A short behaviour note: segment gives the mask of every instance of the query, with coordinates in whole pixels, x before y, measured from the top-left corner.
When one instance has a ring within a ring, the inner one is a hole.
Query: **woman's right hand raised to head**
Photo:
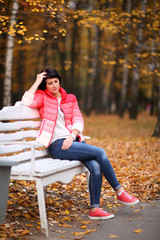
[[[44,72],[37,74],[36,78],[36,82],[40,85],[44,77],[46,76],[47,72]]]
[[[37,90],[39,86],[43,80],[44,77],[46,76],[47,72],[44,72],[37,74],[36,79],[32,86],[31,87],[28,91],[29,92],[32,94],[36,94],[35,93]]]

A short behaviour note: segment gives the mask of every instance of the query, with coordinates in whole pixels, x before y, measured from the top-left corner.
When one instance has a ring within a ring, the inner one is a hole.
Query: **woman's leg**
[[[99,164],[94,160],[88,160],[83,162],[83,164],[86,166],[90,173],[89,184],[90,202],[90,207],[93,208],[99,207],[100,198],[102,182],[102,173]]]
[[[83,162],[89,170],[91,172],[90,187],[92,186],[91,193],[91,197],[92,201],[94,198],[94,203],[92,202],[93,206],[94,204],[96,205],[100,203],[96,201],[98,200],[99,201],[101,189],[102,179],[101,173],[102,171],[104,175],[108,181],[115,190],[119,189],[121,186],[118,181],[115,174],[113,169],[106,155],[104,150],[101,148],[87,144],[83,142],[81,143],[74,141],[72,145],[69,149],[65,150],[62,150],[62,146],[64,139],[60,139],[54,143],[49,146],[49,151],[52,157],[61,159],[78,160]]]

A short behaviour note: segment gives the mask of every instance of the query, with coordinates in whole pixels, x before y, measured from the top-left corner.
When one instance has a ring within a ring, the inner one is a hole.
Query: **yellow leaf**
[[[43,30],[44,34],[45,33],[49,32],[47,30]]]
[[[88,224],[92,222],[90,221],[84,221],[86,220],[80,222],[83,224]]]
[[[95,229],[91,230],[87,230],[84,232],[72,232],[73,235],[78,236],[85,235],[91,232],[93,232],[97,230]]]
[[[83,226],[82,224],[81,229],[86,229],[88,227],[84,225]]]
[[[33,227],[33,225],[31,224],[26,224],[27,227]]]
[[[39,231],[41,228],[41,226],[36,226],[36,227]]]
[[[139,233],[143,232],[143,230],[139,228],[134,230],[135,233]]]
[[[24,235],[26,235],[30,233],[29,230],[27,230],[27,229],[23,231],[19,234],[23,236]]]
[[[112,235],[111,233],[110,238],[117,238],[119,236],[117,235]]]
[[[65,210],[65,214],[67,214],[68,216],[69,212],[68,210],[67,210]]]
[[[67,220],[70,221],[72,220],[68,217],[63,217],[62,220],[65,221]]]

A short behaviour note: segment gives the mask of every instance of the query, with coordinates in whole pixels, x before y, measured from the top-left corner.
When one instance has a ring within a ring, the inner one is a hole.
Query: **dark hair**
[[[44,72],[48,73],[46,75],[46,77],[44,77],[41,83],[38,88],[42,90],[45,90],[46,88],[46,79],[51,78],[58,78],[61,85],[61,77],[57,70],[56,70],[52,68],[44,68],[40,73]]]

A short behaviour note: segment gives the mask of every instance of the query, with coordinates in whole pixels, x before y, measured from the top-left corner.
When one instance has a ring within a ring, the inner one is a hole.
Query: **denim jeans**
[[[74,141],[69,149],[65,150],[62,150],[62,146],[63,142],[66,139],[58,139],[50,145],[48,149],[51,156],[56,159],[57,158],[63,160],[63,159],[74,160],[78,160],[82,162],[87,168],[90,172],[89,184],[90,198],[90,206],[93,207],[99,207],[100,198],[102,182],[102,172],[105,177],[109,183],[114,189],[114,190],[118,190],[121,186],[118,181],[116,177],[115,173],[107,157],[105,152],[102,148],[95,146],[87,144],[84,142],[80,142]]]

